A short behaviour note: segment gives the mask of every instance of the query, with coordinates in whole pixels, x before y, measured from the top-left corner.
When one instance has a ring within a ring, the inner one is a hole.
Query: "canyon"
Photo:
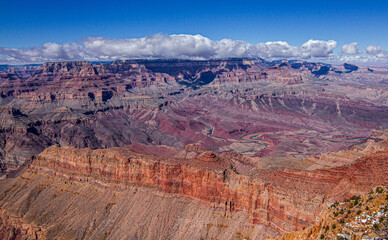
[[[374,129],[386,129],[388,122],[388,98],[385,80],[388,75],[388,67],[354,67],[347,70],[344,66],[328,67],[320,63],[297,62],[269,62],[259,59],[227,59],[203,61],[175,60],[128,60],[94,64],[86,62],[63,62],[23,67],[11,67],[6,71],[0,72],[0,121],[1,125],[0,160],[2,172],[15,170],[30,157],[55,144],[93,149],[125,146],[138,143],[149,146],[165,145],[180,148],[188,144],[198,144],[207,149],[219,152],[231,151],[251,157],[258,167],[267,169],[302,168],[299,161],[307,157],[345,149],[366,139]],[[266,133],[256,137],[263,138],[262,142],[244,138],[245,134]],[[314,164],[311,169],[322,167]]]
[[[103,63],[83,62],[60,62],[29,66],[6,66],[0,74],[0,163],[2,178],[0,182],[0,234],[1,238],[54,239],[264,239],[308,227],[319,222],[328,206],[347,197],[368,192],[374,186],[388,184],[388,119],[388,67],[365,67],[346,64],[338,66],[300,61],[267,61],[260,59],[216,59],[207,61],[179,60],[121,60]]]

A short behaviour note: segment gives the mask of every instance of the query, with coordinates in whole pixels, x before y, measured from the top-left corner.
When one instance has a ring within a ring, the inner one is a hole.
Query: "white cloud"
[[[210,58],[215,55],[215,47],[212,40],[199,35],[170,35],[158,34],[137,39],[106,39],[99,37],[90,37],[83,41],[84,46],[84,50],[90,57],[118,59],[119,58],[150,58],[148,57],[157,58]]]
[[[300,46],[293,46],[283,41],[269,42],[253,44],[247,42],[228,39],[224,39],[217,41],[210,39],[200,35],[184,35],[186,34],[175,35],[155,34],[143,38],[121,39],[113,39],[98,37],[90,37],[83,40],[79,43],[67,43],[61,44],[49,42],[41,46],[24,49],[10,48],[0,48],[0,62],[7,63],[26,63],[55,61],[90,60],[88,61],[142,58],[172,58],[195,59],[203,59],[237,57],[260,57],[269,60],[284,58],[317,60],[322,61],[328,61],[339,60],[341,59],[333,54],[333,49],[337,47],[337,42],[333,40],[326,41],[318,40],[310,40],[304,43]],[[346,54],[356,54],[360,53],[357,43],[355,42],[342,46],[342,52]],[[367,53],[374,55],[368,57],[378,57],[385,56],[386,52],[377,46],[367,46]]]
[[[5,55],[4,59],[9,61],[24,62],[37,62],[59,60],[69,60],[82,59],[82,55],[79,54],[82,52],[82,47],[74,43],[70,44],[67,43],[63,44],[52,43],[46,43],[41,47],[35,47],[26,49],[4,48],[0,48],[0,54]]]
[[[388,52],[383,50],[380,46],[376,45],[370,45],[366,47],[366,52],[371,55],[373,55],[379,58],[388,58]]]
[[[376,45],[370,45],[366,47],[366,52],[371,55],[376,55],[384,51],[382,49],[380,46]]]
[[[358,43],[356,42],[351,42],[353,43],[346,44],[342,46],[341,52],[345,54],[352,55],[360,54],[363,52],[359,50]]]
[[[290,46],[287,42],[279,41],[275,42],[271,42],[261,43],[256,44],[256,48],[258,52],[258,55],[263,58],[270,58],[268,59],[275,58],[282,58],[295,57],[299,57],[300,55],[299,48],[294,46]]]
[[[213,46],[214,44],[215,50],[213,58],[214,57],[218,58],[239,57],[257,57],[258,53],[256,47],[252,44],[247,42],[228,39],[222,39],[224,40],[216,41],[212,41]]]
[[[309,40],[301,46],[301,51],[302,57],[306,58],[313,57],[327,57],[332,55],[333,53],[333,49],[337,47],[337,42],[333,40],[326,41],[316,40]]]

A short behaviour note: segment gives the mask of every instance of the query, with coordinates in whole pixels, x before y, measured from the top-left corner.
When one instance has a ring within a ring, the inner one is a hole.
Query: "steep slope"
[[[30,171],[15,179],[2,180],[1,186],[0,239],[202,239],[243,239],[245,234],[260,239],[265,237],[264,233],[268,233],[272,231],[266,227],[249,223],[249,218],[245,212],[232,213],[212,207],[204,202],[178,195],[167,194],[148,188],[137,186],[130,186],[125,190],[120,190],[91,183],[69,181],[39,172]]]
[[[357,240],[366,239],[388,239],[388,194],[387,187],[382,186],[378,186],[368,194],[362,195],[356,195],[349,199],[345,199],[345,201],[341,203],[337,202],[330,206],[322,221],[317,224],[302,231],[286,234],[279,239],[285,240],[292,239],[347,239]]]
[[[166,238],[220,238],[231,239],[235,237],[264,239],[266,237],[301,229],[322,220],[325,209],[336,201],[341,201],[354,195],[369,192],[372,186],[388,184],[388,161],[387,139],[376,143],[387,150],[366,152],[364,156],[350,164],[332,168],[311,171],[295,170],[282,170],[272,171],[256,169],[247,159],[237,155],[228,153],[219,155],[191,145],[176,154],[187,158],[167,158],[137,153],[129,148],[118,148],[95,150],[53,146],[47,149],[32,159],[24,173],[17,177],[11,177],[0,182],[1,206],[4,236],[34,234],[50,238],[71,238],[85,236],[99,237],[105,234],[109,239],[127,235],[139,238],[153,238],[157,236],[166,236]],[[150,220],[148,229],[144,229],[145,219]],[[194,226],[198,227],[198,233],[192,233]],[[184,225],[191,221],[196,224],[188,226]],[[167,206],[156,209],[154,205]],[[158,219],[158,215],[164,219],[161,223]],[[186,204],[193,207],[185,208]],[[196,213],[205,215],[200,217]]]

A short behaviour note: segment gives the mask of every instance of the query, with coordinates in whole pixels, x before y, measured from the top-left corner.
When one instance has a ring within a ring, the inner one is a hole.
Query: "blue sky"
[[[18,0],[10,1],[1,0],[0,6],[2,10],[0,17],[0,47],[13,48],[25,48],[39,46],[47,42],[63,43],[82,42],[82,40],[92,36],[114,39],[141,38],[147,36],[160,33],[169,35],[174,34],[187,34],[192,35],[199,34],[212,40],[228,39],[245,41],[253,44],[271,41],[284,41],[293,46],[299,46],[311,39],[327,41],[334,40],[339,44],[333,51],[339,53],[343,44],[358,42],[361,50],[365,53],[365,47],[369,45],[377,45],[388,51],[388,0],[361,1],[357,0],[329,1],[249,1],[245,0],[225,1],[117,1],[22,1]]]

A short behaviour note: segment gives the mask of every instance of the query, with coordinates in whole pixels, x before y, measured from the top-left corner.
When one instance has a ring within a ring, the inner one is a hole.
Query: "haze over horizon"
[[[2,7],[7,10],[0,17],[0,64],[39,63],[49,61],[71,61],[75,60],[102,61],[137,58],[168,58],[201,59],[239,57],[259,57],[268,60],[288,58],[333,63],[348,63],[386,65],[388,61],[388,33],[386,29],[388,13],[388,3],[384,1],[325,1],[324,4],[305,1],[281,1],[271,2],[242,0],[238,2],[228,1],[188,1],[184,2],[174,1],[165,2],[153,1],[147,3],[112,1],[108,3],[100,1],[78,3],[74,1],[53,4],[48,1],[31,2],[27,1],[4,2]]]

